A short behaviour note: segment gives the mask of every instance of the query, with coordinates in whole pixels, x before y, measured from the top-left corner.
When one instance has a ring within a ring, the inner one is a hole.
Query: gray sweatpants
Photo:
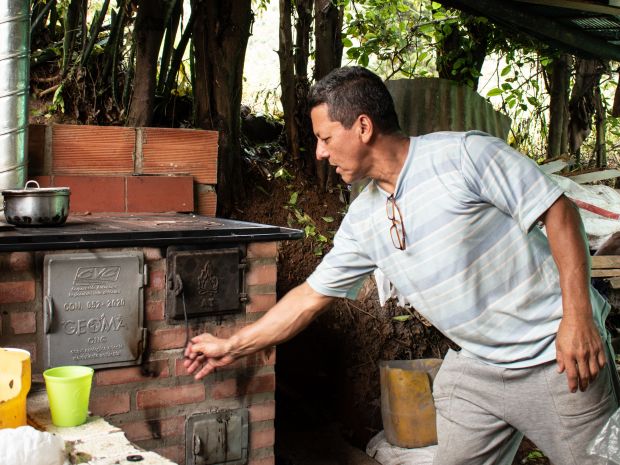
[[[508,369],[492,366],[451,351],[447,355],[434,382],[433,394],[437,411],[438,451],[434,461],[434,465],[510,465],[524,434],[536,444],[554,465],[598,465],[597,460],[586,454],[587,444],[598,434],[618,405],[612,384],[611,363],[607,365],[585,392],[571,393],[568,388],[566,375],[557,373],[556,361],[525,369]]]

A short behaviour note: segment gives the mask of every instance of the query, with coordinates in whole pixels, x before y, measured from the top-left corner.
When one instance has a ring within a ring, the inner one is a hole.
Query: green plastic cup
[[[94,370],[90,367],[82,366],[62,366],[45,370],[43,374],[49,401],[52,423],[57,426],[66,427],[77,426],[85,423],[88,413],[89,398]]]

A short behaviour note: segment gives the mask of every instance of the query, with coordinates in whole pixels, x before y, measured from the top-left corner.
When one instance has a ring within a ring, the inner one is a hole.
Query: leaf
[[[327,223],[330,223],[334,221],[335,220],[331,217],[321,217],[321,219]]]
[[[499,88],[493,88],[495,89],[491,89],[488,93],[487,91],[487,97],[491,97],[501,95],[503,92],[503,90]]]
[[[535,97],[531,96],[528,96],[527,99],[528,103],[529,103],[534,106],[536,106],[540,103],[538,101]]]
[[[404,322],[409,320],[413,317],[410,315],[399,315],[393,317],[393,320],[401,322]]]
[[[352,41],[348,38],[344,37],[342,40],[342,45],[347,48],[352,46],[353,45]]]
[[[288,203],[291,205],[296,205],[298,198],[298,192],[293,192],[291,195]]]
[[[367,54],[365,53],[364,53],[359,57],[359,61],[360,63],[363,67],[367,67],[369,62],[369,58]]]
[[[509,64],[502,69],[502,70],[500,74],[502,77],[506,76],[512,69],[512,68]]]

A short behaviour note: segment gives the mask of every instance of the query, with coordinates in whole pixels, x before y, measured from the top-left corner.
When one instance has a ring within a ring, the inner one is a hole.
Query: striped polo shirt
[[[411,138],[408,155],[397,181],[394,196],[401,213],[406,233],[406,250],[399,250],[393,244],[390,235],[391,222],[385,213],[388,194],[372,181],[352,203],[334,239],[334,246],[307,281],[315,291],[326,296],[344,297],[364,278],[378,267],[406,300],[438,329],[462,348],[464,354],[491,364],[512,368],[532,366],[555,359],[555,337],[562,314],[562,306],[558,272],[545,235],[536,224],[538,219],[564,192],[531,161],[501,140],[480,132],[443,132]],[[591,298],[599,330],[610,307],[592,287]]]

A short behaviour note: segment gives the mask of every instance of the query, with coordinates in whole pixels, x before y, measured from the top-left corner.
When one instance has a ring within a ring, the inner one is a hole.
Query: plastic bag
[[[601,431],[588,447],[588,454],[601,458],[600,465],[620,465],[620,409],[618,409],[610,418]]]
[[[1,461],[2,465],[32,465],[36,464],[57,465],[63,465],[65,462],[65,445],[63,440],[59,437],[53,434],[39,431],[29,426],[14,428],[0,429],[0,448],[2,459]]]

